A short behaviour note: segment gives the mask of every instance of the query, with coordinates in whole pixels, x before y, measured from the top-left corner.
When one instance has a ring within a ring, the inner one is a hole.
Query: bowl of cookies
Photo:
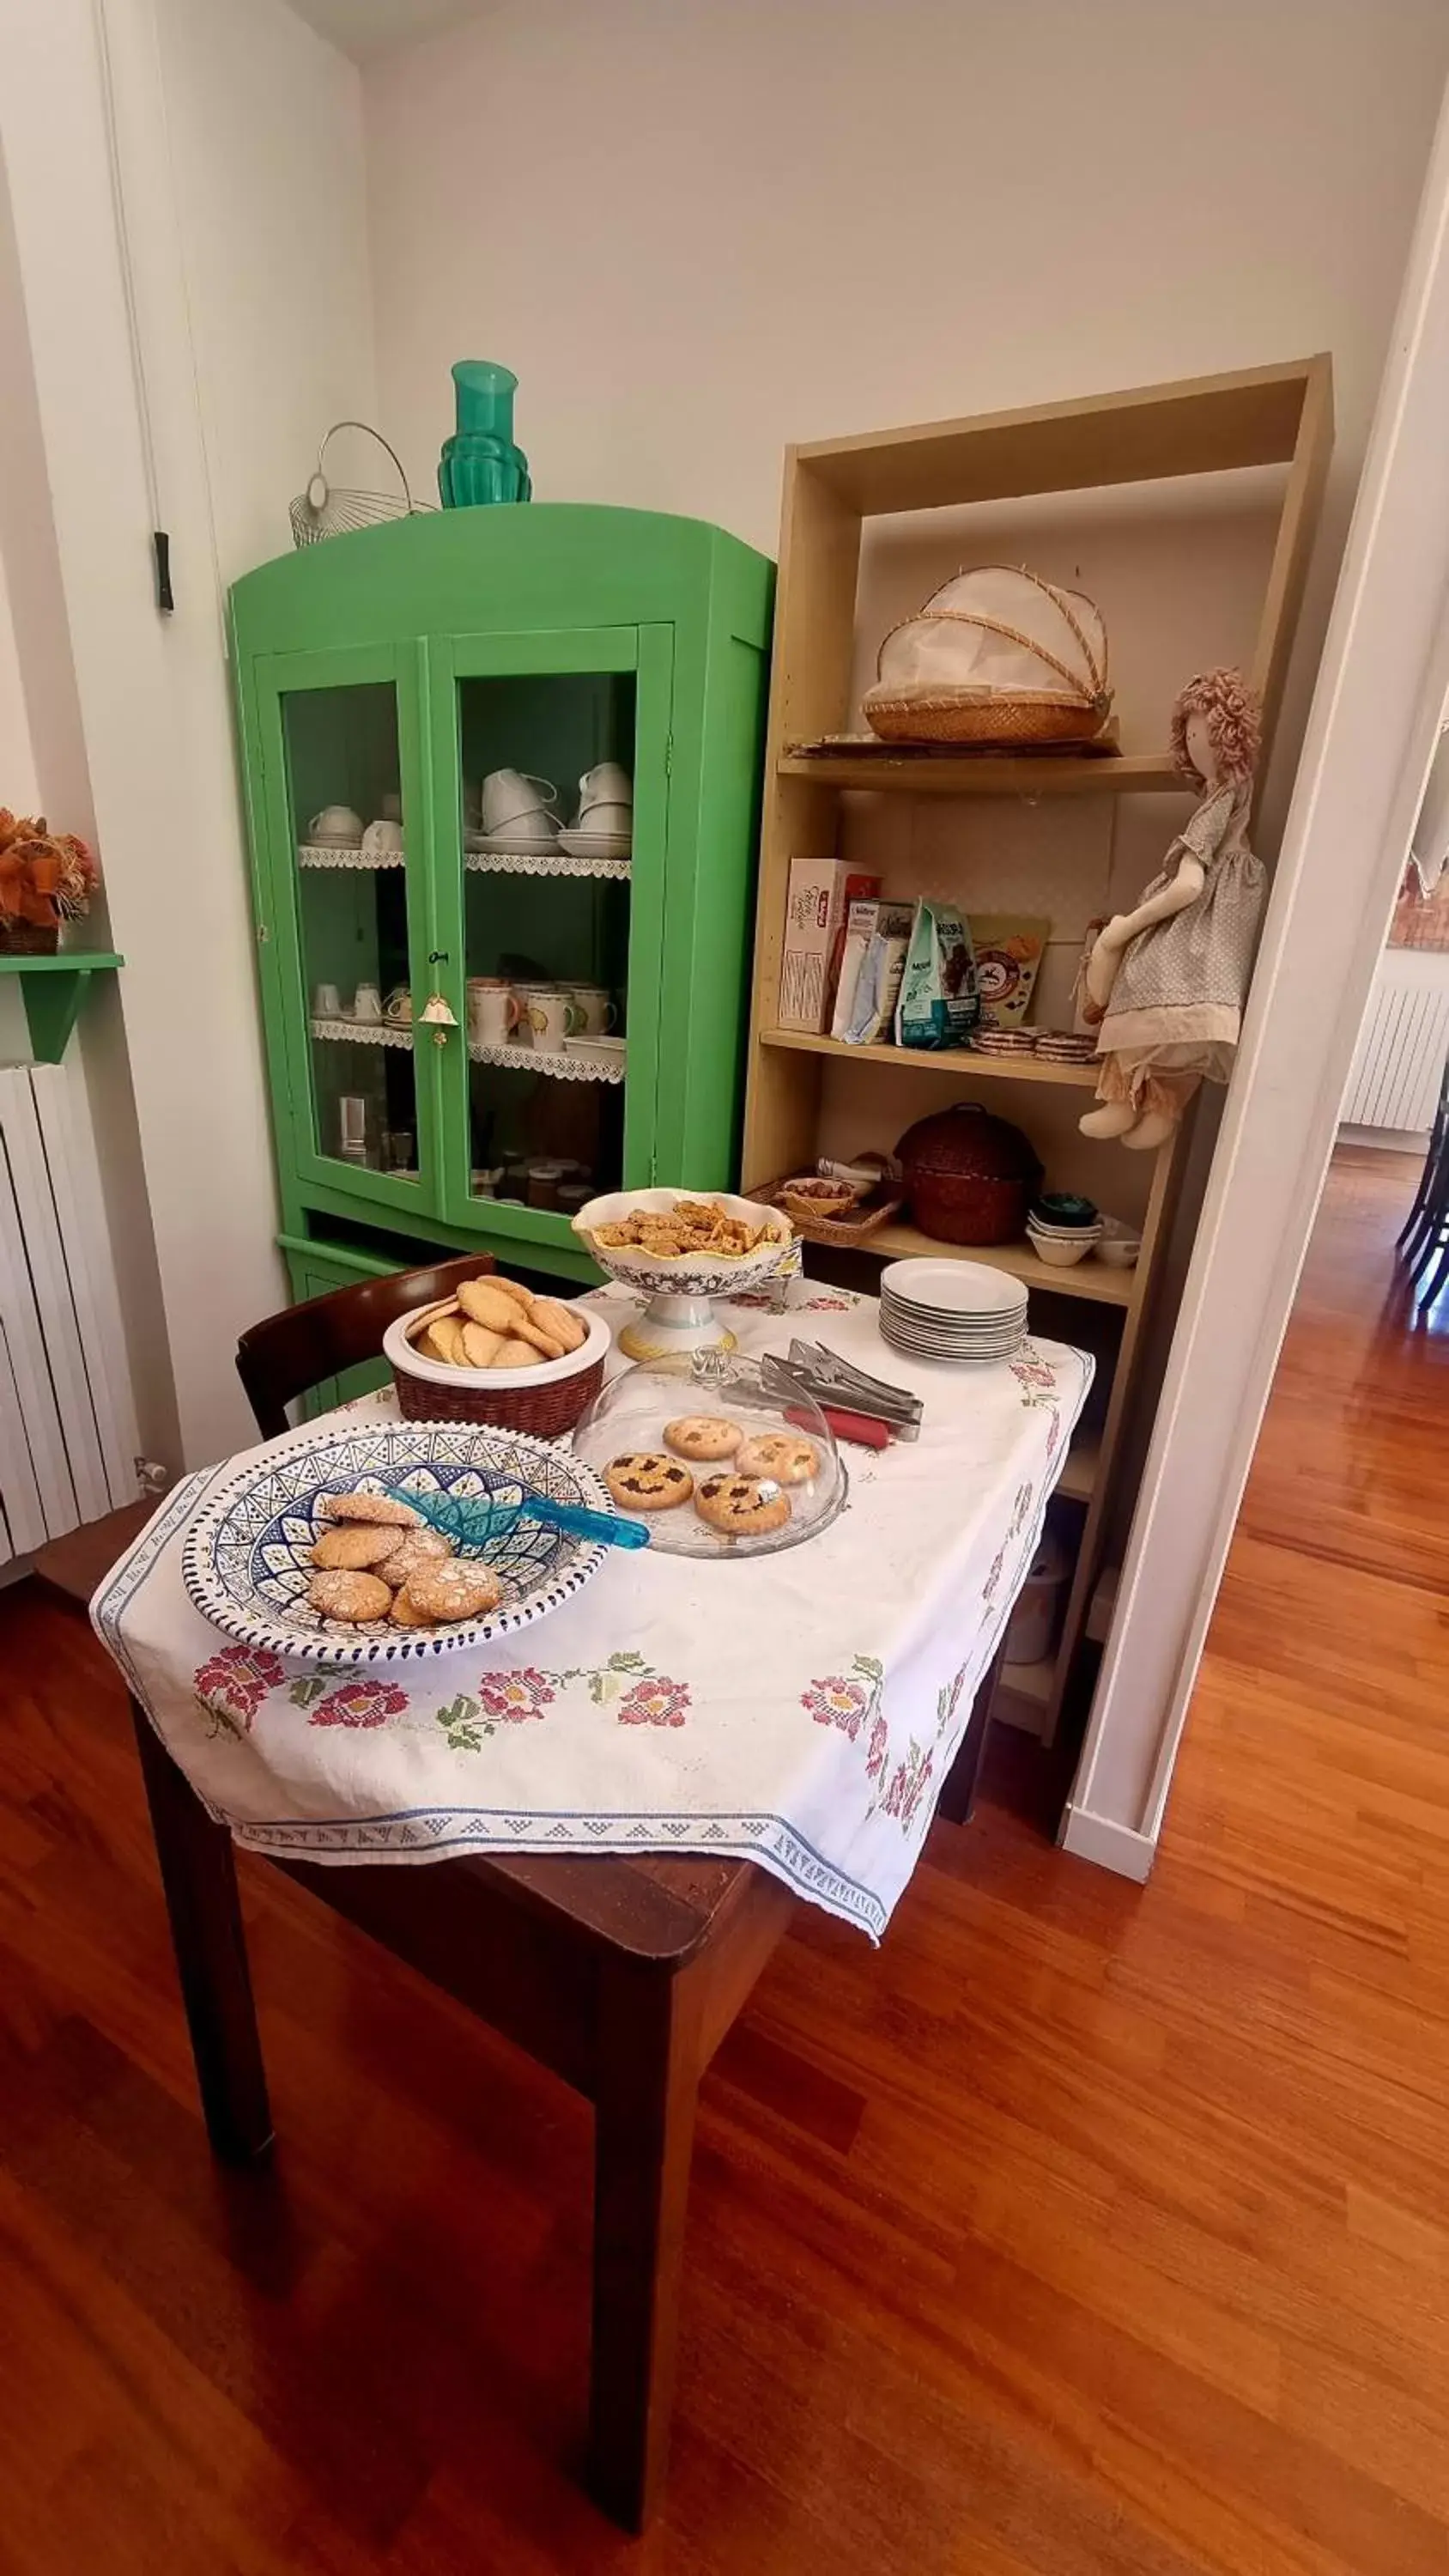
[[[566,1449],[528,1434],[456,1424],[402,1421],[320,1429],[309,1425],[267,1445],[208,1497],[183,1544],[182,1579],[191,1601],[214,1626],[249,1647],[325,1665],[392,1664],[495,1641],[535,1622],[581,1589],[611,1553],[595,1539],[574,1536],[528,1508],[535,1500],[613,1511],[604,1482]],[[428,1517],[439,1506],[481,1504],[491,1530],[482,1546],[458,1543]]]
[[[481,1424],[555,1438],[568,1431],[599,1391],[612,1335],[601,1316],[549,1295],[538,1295],[494,1271],[461,1283],[454,1297],[397,1318],[384,1335],[383,1349],[393,1373],[399,1408],[405,1419]]]
[[[820,1534],[837,1516],[847,1500],[848,1480],[834,1438],[819,1408],[805,1395],[785,1402],[765,1381],[759,1363],[735,1354],[712,1352],[699,1355],[686,1371],[679,1363],[642,1364],[620,1375],[594,1402],[575,1428],[572,1453],[601,1478],[617,1511],[648,1521],[652,1550],[704,1558],[751,1557],[793,1547]]]
[[[597,1265],[648,1300],[644,1313],[619,1334],[619,1347],[637,1361],[691,1357],[696,1351],[733,1349],[735,1336],[714,1312],[711,1300],[759,1288],[776,1275],[792,1275],[799,1264],[793,1226],[780,1209],[728,1194],[657,1188],[601,1195],[584,1204],[572,1223]]]

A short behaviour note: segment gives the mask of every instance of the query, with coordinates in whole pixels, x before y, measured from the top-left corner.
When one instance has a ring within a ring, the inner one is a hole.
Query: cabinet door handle
[[[449,962],[449,951],[431,951],[427,962],[434,964]]]

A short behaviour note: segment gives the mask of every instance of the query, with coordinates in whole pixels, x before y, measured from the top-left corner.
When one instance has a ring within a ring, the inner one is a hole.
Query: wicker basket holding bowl
[[[383,1350],[392,1370],[400,1413],[407,1419],[480,1425],[556,1439],[570,1431],[601,1388],[612,1335],[601,1314],[572,1308],[586,1329],[582,1345],[558,1359],[539,1358],[533,1366],[501,1369],[452,1365],[426,1355],[416,1346],[427,1327],[455,1312],[450,1300],[396,1318],[384,1337]]]

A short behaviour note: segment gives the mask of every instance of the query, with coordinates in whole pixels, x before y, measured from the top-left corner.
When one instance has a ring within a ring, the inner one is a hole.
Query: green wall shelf
[[[581,1194],[655,1182],[723,1188],[736,1180],[773,565],[724,532],[694,520],[584,505],[538,504],[419,515],[301,549],[242,578],[230,598],[261,995],[285,1243],[298,1297],[358,1259],[403,1267],[420,1242],[480,1248],[575,1284],[594,1276],[569,1220]],[[538,778],[552,783],[565,839],[556,846],[538,811]],[[605,811],[574,831],[584,779]]]
[[[0,956],[0,976],[21,976],[23,996],[34,1060],[54,1065],[61,1061],[75,1026],[92,973],[118,970],[125,960],[116,953],[71,951],[48,956]]]

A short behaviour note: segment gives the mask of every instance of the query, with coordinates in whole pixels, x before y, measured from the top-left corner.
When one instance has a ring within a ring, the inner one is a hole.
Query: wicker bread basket
[[[848,1249],[868,1243],[875,1232],[898,1216],[906,1198],[902,1182],[881,1183],[885,1195],[872,1198],[863,1205],[857,1201],[838,1217],[823,1213],[789,1192],[788,1177],[753,1190],[750,1195],[764,1204],[778,1205],[788,1214],[798,1236],[818,1245]]]
[[[472,1370],[429,1360],[414,1348],[415,1339],[436,1316],[453,1311],[453,1300],[444,1300],[398,1318],[387,1330],[382,1348],[392,1370],[400,1413],[407,1419],[466,1424],[524,1432],[547,1439],[568,1433],[601,1389],[612,1338],[608,1324],[598,1312],[578,1310],[587,1327],[585,1343],[562,1359],[513,1370]]]
[[[1108,726],[1112,704],[1105,625],[1094,602],[1021,568],[987,564],[959,574],[935,591],[916,614],[888,631],[878,653],[876,683],[864,694],[863,711],[873,732],[883,740],[1013,749],[1094,742]]]

